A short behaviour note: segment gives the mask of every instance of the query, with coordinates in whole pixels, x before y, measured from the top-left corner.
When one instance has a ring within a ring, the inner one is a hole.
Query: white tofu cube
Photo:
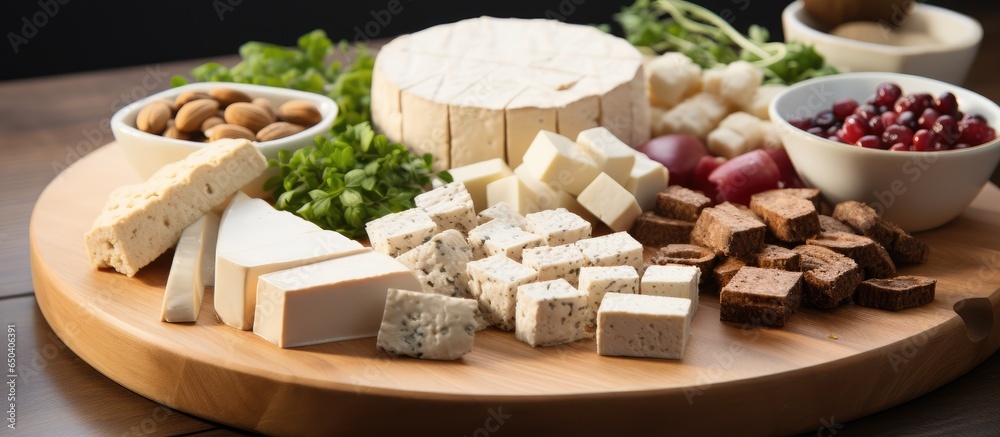
[[[746,138],[748,150],[754,149],[758,147],[763,136],[763,131],[761,127],[761,119],[746,112],[739,111],[728,115],[720,122],[719,127],[729,129]]]
[[[683,298],[612,293],[607,293],[597,314],[597,346],[598,354],[606,356],[619,356],[679,359],[683,357],[689,335],[692,316],[691,301]]]
[[[603,236],[582,240],[575,243],[584,255],[588,266],[631,266],[641,273],[643,266],[643,246],[626,232],[619,232]]]
[[[686,100],[665,113],[661,119],[661,129],[663,134],[689,134],[702,139],[706,138],[710,131],[716,127],[721,120],[728,112],[728,104],[720,97],[715,94],[702,92]]]
[[[578,147],[576,143],[561,135],[547,131],[540,130],[525,154],[521,166],[534,178],[577,196],[601,172],[595,161]]]
[[[707,138],[707,143],[708,149],[713,155],[720,156],[731,159],[749,151],[751,147],[747,138],[728,128],[724,127],[719,127],[711,132]]]
[[[526,223],[525,230],[543,237],[546,244],[550,246],[556,246],[574,243],[582,239],[591,238],[592,226],[590,222],[564,208],[552,209],[529,214],[525,217]]]
[[[406,290],[388,289],[384,312],[376,343],[377,349],[392,355],[404,355],[422,359],[443,360],[455,360],[472,351],[477,323],[474,315],[477,308],[477,301]]]
[[[718,94],[725,99],[734,107],[746,107],[752,104],[756,92],[762,81],[763,76],[759,69],[748,62],[744,61],[736,61],[727,65],[722,79],[720,85]]]
[[[640,293],[646,295],[686,298],[691,300],[691,309],[692,313],[697,310],[700,275],[700,270],[696,266],[673,265],[650,265],[642,276],[640,287]]]
[[[477,224],[482,225],[495,220],[502,222],[524,229],[526,228],[527,224],[525,217],[518,213],[505,202],[499,202],[481,211],[477,216]]]
[[[467,273],[469,277],[469,287],[474,297],[478,300],[481,313],[488,323],[500,329],[511,331],[515,329],[515,315],[517,292],[517,287],[537,281],[537,272],[533,269],[522,265],[502,255],[495,255],[483,259],[467,263]]]
[[[596,322],[596,313],[606,293],[639,294],[640,278],[635,268],[631,266],[599,266],[597,267],[583,267],[580,271],[578,288],[588,295],[588,326],[594,326]]]
[[[642,211],[650,211],[655,207],[656,195],[667,188],[669,181],[669,172],[667,168],[661,164],[646,157],[645,155],[637,153],[635,163],[630,173],[629,180],[624,187],[634,196]]]
[[[627,181],[635,160],[635,150],[624,143],[603,126],[582,131],[578,136],[576,141],[583,151],[593,159],[601,170],[610,176],[621,185],[625,185]]]
[[[397,260],[412,270],[421,284],[424,292],[453,297],[472,298],[468,288],[468,279],[466,269],[467,263],[473,260],[472,250],[463,234],[456,230],[447,230],[436,235],[429,241],[399,256]]]
[[[636,218],[642,213],[642,209],[633,195],[605,173],[601,173],[577,198],[578,202],[591,213],[598,217],[601,221],[609,226],[613,231],[626,231],[630,229]]]
[[[575,245],[566,245],[562,246],[542,246],[524,250],[522,264],[538,271],[538,280],[545,281],[563,279],[576,287],[581,269],[585,265],[586,261],[581,251]]]
[[[786,85],[772,84],[768,84],[759,86],[750,105],[741,109],[763,120],[769,120],[769,107],[770,103],[777,94],[786,88]]]
[[[503,159],[497,158],[492,159],[448,170],[455,182],[462,182],[469,193],[474,203],[475,211],[482,211],[489,206],[487,196],[487,187],[489,183],[514,174],[513,172]]]
[[[438,226],[439,230],[453,229],[466,233],[476,226],[476,217],[472,198],[462,182],[453,182],[418,195],[414,199],[415,205],[427,213]]]
[[[761,147],[768,150],[783,148],[783,144],[775,124],[769,121],[763,120],[760,123],[762,134]]]
[[[398,256],[427,241],[438,232],[438,227],[434,220],[425,212],[418,208],[387,215],[367,223],[366,228],[372,248],[377,251],[392,256]]]
[[[650,101],[652,105],[668,108],[675,106],[685,98],[698,91],[701,85],[701,68],[685,55],[677,52],[669,52],[656,58],[649,63],[649,83]]]
[[[657,106],[650,106],[650,125],[652,136],[656,137],[671,133],[665,129],[667,129],[663,122],[663,117],[667,114],[668,110]]]
[[[554,280],[518,286],[516,305],[516,324],[515,335],[517,339],[534,347],[556,345],[591,337],[584,330],[586,323],[586,294],[576,289],[563,279]]]
[[[507,223],[493,221],[477,227],[470,231],[468,240],[473,251],[473,255],[476,259],[501,254],[519,263],[522,259],[522,253],[524,249],[545,245],[541,236],[524,231]]]

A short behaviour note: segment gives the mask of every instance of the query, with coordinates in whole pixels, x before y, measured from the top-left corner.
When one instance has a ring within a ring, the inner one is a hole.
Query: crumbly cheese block
[[[218,255],[216,267],[215,308],[222,322],[238,329],[249,330],[253,327],[258,283],[258,278],[262,275],[291,268],[308,265],[335,258],[369,250],[356,241],[347,238],[336,232],[330,231],[317,231],[288,237],[282,240],[238,251],[228,251]]]
[[[113,267],[119,272],[131,277],[144,267],[177,243],[183,230],[242,187],[262,174],[267,167],[267,160],[251,142],[240,139],[211,142],[181,160],[164,166],[143,183],[119,188],[112,192],[104,209],[84,237],[90,262],[97,268]]]
[[[280,347],[286,348],[376,336],[379,330],[389,289],[420,289],[420,284],[408,268],[387,255],[372,251],[358,253],[314,264],[266,274],[259,277],[255,310],[253,332]]]
[[[438,225],[423,209],[415,208],[391,214],[366,223],[366,229],[372,248],[379,252],[394,256],[398,256],[427,241],[438,232]]]
[[[388,289],[383,316],[377,338],[376,347],[380,350],[393,355],[407,355],[415,358],[437,360],[455,360],[472,351],[477,323],[474,316],[477,308],[477,302],[472,300],[398,289]]]
[[[584,152],[592,158],[601,170],[621,185],[626,185],[636,159],[636,151],[624,143],[606,128],[598,127],[583,131],[576,137],[576,142]]]
[[[629,175],[628,182],[623,186],[632,194],[643,211],[649,211],[654,209],[656,201],[656,195],[667,188],[669,181],[669,171],[666,167],[659,163],[650,159],[643,154],[637,152],[635,161]]]
[[[516,302],[515,335],[517,339],[534,347],[541,346],[552,346],[590,337],[584,330],[587,322],[586,312],[587,298],[586,293],[579,291],[564,279],[557,279],[518,286]]]
[[[640,273],[643,269],[643,246],[626,232],[617,232],[612,234],[581,240],[575,243],[584,255],[588,266],[619,266],[626,265],[634,267]]]
[[[476,226],[476,217],[472,198],[462,182],[453,182],[416,196],[414,200],[416,206],[428,214],[437,225],[439,231],[453,229],[466,233]]]
[[[215,241],[215,236],[218,232],[220,217],[215,213],[210,211],[186,228],[182,233],[176,248],[166,284],[161,312],[161,321],[175,323],[196,321],[199,315],[204,293],[203,271],[208,258],[212,257],[212,247]]]
[[[691,313],[696,312],[698,305],[698,298],[700,275],[700,270],[695,266],[669,265],[651,265],[644,271],[640,285],[640,294],[684,298],[691,300]]]
[[[544,245],[544,241],[542,237],[536,234],[530,233],[504,222],[494,221],[477,227],[469,232],[468,240],[476,259],[501,254],[506,256],[517,262],[521,262],[523,250]]]
[[[619,356],[682,359],[688,341],[692,316],[691,300],[682,298],[629,294],[607,293],[597,313],[597,354],[608,356]]]
[[[576,198],[579,203],[615,231],[626,231],[631,228],[636,218],[642,213],[642,209],[633,195],[621,185],[605,173],[600,173],[598,177]]]
[[[640,286],[640,278],[635,268],[631,266],[591,266],[580,269],[578,289],[587,294],[588,325],[593,327],[596,323],[596,314],[605,295],[609,293],[638,294]]]
[[[527,224],[525,217],[515,211],[505,202],[501,201],[481,211],[477,216],[477,222],[479,226],[495,220],[502,222],[524,229],[526,228]]]
[[[540,130],[524,155],[524,161],[519,168],[523,168],[526,173],[532,177],[574,195],[578,195],[601,173],[601,169],[592,157],[588,155],[570,139],[557,133]]]
[[[520,264],[501,254],[468,263],[467,268],[470,290],[479,302],[480,311],[486,320],[495,327],[512,332],[515,328],[515,309],[518,286],[535,282],[538,276],[535,270]]]
[[[465,237],[461,232],[454,230],[446,230],[434,236],[427,242],[399,256],[397,260],[412,270],[418,279],[424,292],[453,297],[473,298],[468,288],[468,278],[466,270],[467,263],[473,260],[472,250]]]
[[[564,208],[557,208],[552,210],[547,210],[529,214],[525,218],[527,231],[543,237],[547,246],[555,246],[571,244],[591,236],[592,226],[590,222]]]
[[[649,109],[640,52],[624,40],[586,26],[567,24],[551,20],[480,17],[437,26],[395,39],[378,51],[372,78],[372,120],[377,130],[419,152],[434,154],[436,169],[455,167],[494,158],[506,159],[512,168],[520,164],[528,144],[540,130],[548,130],[572,137],[589,128],[604,126],[629,145],[636,146],[649,138]]]
[[[586,265],[586,260],[579,248],[573,245],[565,245],[561,246],[542,246],[525,249],[522,254],[522,264],[538,271],[538,280],[545,281],[560,279],[564,279],[572,285],[576,286],[581,268]]]
[[[449,171],[454,181],[463,183],[466,189],[471,196],[476,212],[480,212],[484,210],[489,206],[487,196],[487,187],[489,183],[514,174],[511,169],[502,158],[495,158],[489,160],[454,168]]]

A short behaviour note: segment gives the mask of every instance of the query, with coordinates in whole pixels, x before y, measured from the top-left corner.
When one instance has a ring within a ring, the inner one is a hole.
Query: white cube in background
[[[583,151],[591,157],[602,171],[607,174],[620,184],[624,186],[627,182],[636,157],[636,151],[620,140],[605,127],[596,127],[579,132],[576,141]]]
[[[674,265],[652,265],[647,267],[642,277],[640,285],[640,293],[644,295],[664,296],[690,299],[692,303],[692,312],[696,312],[698,305],[698,285],[700,278],[700,271],[696,266]]]
[[[637,152],[635,163],[630,173],[629,179],[625,186],[626,190],[632,194],[643,211],[649,211],[654,209],[656,200],[656,195],[667,188],[669,180],[669,172],[667,168],[661,164],[648,158],[644,155]]]
[[[540,282],[518,286],[516,308],[516,338],[532,346],[550,346],[575,341],[590,336],[584,330],[587,320],[585,308],[587,300],[585,293],[578,290],[563,279]]]
[[[604,298],[597,315],[597,354],[608,356],[650,357],[654,358],[682,359],[688,341],[693,310],[689,299],[672,297],[609,293]]]
[[[475,206],[475,211],[482,211],[488,207],[487,192],[487,187],[489,183],[514,174],[511,169],[500,157],[488,160],[455,168],[448,170],[455,182],[462,182],[470,194]]]
[[[642,209],[633,195],[621,185],[605,173],[601,173],[577,196],[577,201],[586,209],[615,231],[625,231],[629,230],[637,217],[642,213]]]
[[[581,150],[574,141],[556,133],[542,130],[538,133],[525,153],[521,166],[537,180],[547,183],[574,195],[579,195],[585,187],[591,183],[601,171],[596,162]]]

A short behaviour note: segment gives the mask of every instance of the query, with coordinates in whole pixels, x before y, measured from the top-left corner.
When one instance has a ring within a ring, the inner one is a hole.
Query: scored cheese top
[[[439,168],[456,167],[492,158],[505,158],[514,166],[519,164],[524,151],[538,130],[547,128],[574,139],[581,130],[603,125],[625,142],[634,146],[648,139],[649,121],[641,54],[626,41],[588,26],[573,25],[551,20],[480,17],[438,26],[397,38],[382,48],[377,56],[372,85],[372,114],[374,125],[392,141],[399,141],[418,152],[434,154]]]

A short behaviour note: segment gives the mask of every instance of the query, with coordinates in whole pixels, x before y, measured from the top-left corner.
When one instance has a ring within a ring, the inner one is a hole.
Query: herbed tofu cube
[[[691,300],[683,298],[613,293],[606,294],[597,314],[597,346],[598,354],[606,356],[619,356],[679,359],[683,357],[689,335],[691,321],[693,313]]]
[[[532,346],[550,346],[574,341],[591,336],[584,331],[587,320],[586,316],[587,296],[562,279],[558,279],[518,286],[516,305],[515,337]]]
[[[366,228],[372,248],[377,251],[392,256],[398,256],[427,241],[438,232],[438,226],[427,213],[420,209],[415,208],[404,211],[387,215],[366,224]]]
[[[696,266],[673,265],[652,265],[647,267],[642,277],[640,285],[640,294],[684,298],[691,300],[691,311],[696,312],[698,305],[698,298],[700,275],[700,270]]]
[[[643,267],[643,245],[626,232],[619,232],[602,236],[578,241],[575,245],[579,248],[584,255],[588,266],[619,266],[626,265],[634,267],[637,271],[641,271]]]
[[[587,294],[588,310],[588,326],[594,326],[596,322],[596,313],[606,293],[639,294],[640,278],[635,268],[631,266],[600,266],[598,267],[583,267],[580,271],[578,288]]]
[[[526,218],[514,210],[509,204],[501,201],[481,211],[477,216],[477,225],[482,225],[495,220],[509,224],[522,229],[526,229],[527,223]]]
[[[412,270],[421,284],[424,292],[439,294],[452,297],[472,298],[468,288],[468,277],[466,271],[466,264],[473,260],[472,250],[464,236],[458,230],[447,230],[436,235],[429,241],[413,249],[396,259]]]
[[[453,182],[416,196],[414,200],[416,206],[425,211],[438,226],[440,230],[454,229],[466,233],[476,226],[476,216],[472,198],[462,182]]]
[[[542,237],[547,245],[552,246],[571,244],[591,236],[592,226],[590,222],[564,208],[553,209],[529,214],[525,216],[526,224],[526,230]]]
[[[524,249],[545,245],[542,236],[527,232],[506,222],[492,221],[475,228],[469,232],[468,240],[473,252],[474,258],[479,259],[498,254],[502,254],[519,263],[522,259],[522,253]]]
[[[538,280],[545,281],[559,279],[563,279],[575,286],[578,282],[580,269],[587,263],[581,251],[575,245],[564,245],[562,246],[541,246],[524,250],[522,264],[538,271]]]
[[[422,359],[443,360],[455,360],[472,351],[476,327],[475,312],[477,308],[476,302],[472,300],[405,290],[389,289],[387,296],[382,322],[378,334],[376,346],[380,350],[393,355],[404,355]]]
[[[495,255],[477,261],[473,261],[467,264],[467,272],[469,279],[469,288],[473,295],[478,300],[481,313],[487,322],[500,329],[511,331],[515,329],[515,307],[518,287],[536,281],[538,276],[537,271],[522,265],[502,255]]]

